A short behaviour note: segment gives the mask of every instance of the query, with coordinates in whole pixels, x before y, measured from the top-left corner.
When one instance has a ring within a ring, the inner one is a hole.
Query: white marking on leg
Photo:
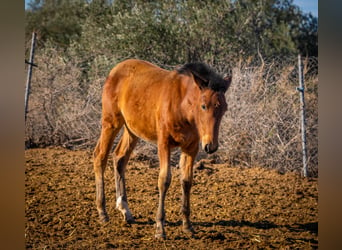
[[[116,207],[119,211],[120,210],[123,215],[125,220],[128,221],[132,220],[133,218],[133,217],[129,208],[128,209],[128,205],[127,202],[126,202],[122,200],[122,196],[120,196],[117,198]]]
[[[119,196],[117,199],[116,204],[116,208],[120,210],[121,210],[122,206],[122,196]]]

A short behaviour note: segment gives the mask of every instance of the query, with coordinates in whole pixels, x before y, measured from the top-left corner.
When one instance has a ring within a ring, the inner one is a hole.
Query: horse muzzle
[[[209,154],[211,154],[217,151],[218,147],[218,145],[214,145],[211,143],[207,144],[205,144],[204,147],[205,152]]]

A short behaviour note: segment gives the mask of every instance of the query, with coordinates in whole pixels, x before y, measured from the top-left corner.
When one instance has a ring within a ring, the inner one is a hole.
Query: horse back
[[[180,77],[176,71],[170,71],[162,69],[148,62],[135,59],[130,59],[120,63],[112,69],[107,79],[104,87],[102,103],[103,103],[103,112],[114,114],[113,117],[117,117],[119,113],[124,119],[126,126],[135,134],[143,139],[155,142],[157,142],[160,120],[165,113],[169,112],[172,105],[177,105],[179,99]]]

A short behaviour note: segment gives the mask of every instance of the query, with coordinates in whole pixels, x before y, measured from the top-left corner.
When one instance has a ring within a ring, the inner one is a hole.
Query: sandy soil
[[[242,168],[206,162],[195,169],[191,200],[192,208],[192,220],[197,233],[192,238],[181,231],[180,202],[181,192],[179,178],[179,169],[173,168],[173,180],[166,199],[167,233],[167,241],[154,240],[154,222],[158,196],[157,186],[158,166],[137,158],[131,160],[126,174],[127,182],[127,190],[130,208],[137,222],[128,226],[122,224],[122,215],[115,208],[115,189],[111,159],[106,173],[107,210],[111,220],[105,225],[99,224],[95,203],[95,187],[91,151],[72,151],[60,148],[49,148],[25,150],[26,162],[26,180],[25,184],[26,200],[26,215],[25,236],[27,249],[130,249],[134,248],[145,249],[198,249],[285,248],[314,249],[318,247],[318,193],[317,179],[304,179],[293,173],[281,174],[275,171],[261,168]]]

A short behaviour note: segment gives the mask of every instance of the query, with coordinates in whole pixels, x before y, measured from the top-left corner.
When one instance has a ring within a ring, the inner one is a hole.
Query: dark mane
[[[196,80],[200,81],[200,85],[203,87],[206,87],[211,89],[215,91],[221,91],[225,92],[227,89],[227,84],[223,78],[219,75],[211,68],[207,65],[203,63],[196,62],[194,63],[188,63],[177,69],[178,73],[183,74],[187,74],[191,73],[196,78],[198,78]]]

